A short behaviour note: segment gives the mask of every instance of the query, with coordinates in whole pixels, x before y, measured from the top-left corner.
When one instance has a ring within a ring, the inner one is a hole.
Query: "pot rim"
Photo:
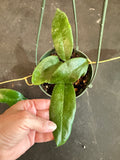
[[[86,88],[80,94],[76,96],[76,99],[78,98],[81,96],[86,92],[87,88],[89,88],[90,85],[92,84],[90,83],[93,76],[93,67],[92,64],[89,64],[90,67],[91,68],[91,76],[89,81],[88,84],[86,85]],[[49,56],[51,52],[53,52],[55,50],[55,48],[52,48],[52,49],[45,52],[41,57],[39,61],[43,60],[45,57]],[[44,90],[42,86],[42,85],[39,85],[40,89],[48,96],[51,97],[51,95]],[[79,50],[77,50],[73,48],[74,50],[77,51],[78,53],[81,53],[85,57],[88,59],[89,59],[88,56],[84,53],[82,51]],[[91,88],[91,87],[90,88]]]

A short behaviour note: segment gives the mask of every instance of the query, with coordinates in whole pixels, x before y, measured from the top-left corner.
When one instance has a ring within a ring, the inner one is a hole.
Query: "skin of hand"
[[[17,103],[11,107],[2,114],[0,116],[0,160],[14,160],[21,156],[24,153],[35,143],[46,142],[50,141],[54,139],[52,132],[56,129],[56,124],[50,121],[49,120],[49,112],[50,100],[44,99],[34,99],[32,100],[27,100],[21,101]]]

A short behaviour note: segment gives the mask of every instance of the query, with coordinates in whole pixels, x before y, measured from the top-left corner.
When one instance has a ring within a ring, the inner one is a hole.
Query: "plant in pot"
[[[50,120],[56,123],[57,129],[53,132],[54,136],[57,146],[61,146],[66,142],[70,135],[75,114],[76,110],[76,98],[83,94],[87,87],[90,83],[92,76],[92,66],[89,62],[87,56],[81,52],[77,50],[73,49],[73,38],[71,26],[65,13],[58,9],[57,10],[55,16],[52,23],[52,37],[55,48],[49,51],[42,56],[39,63],[34,70],[32,76],[32,85],[41,85],[40,87],[47,95],[51,96],[50,113]],[[8,89],[0,89],[0,103],[6,103],[11,106],[20,100],[26,99],[22,94],[16,91]]]
[[[32,75],[32,83],[35,85],[41,85],[42,90],[48,94],[51,95],[50,114],[50,120],[51,120],[57,124],[57,128],[54,132],[54,136],[57,146],[59,146],[65,143],[69,137],[70,135],[75,114],[76,108],[76,96],[78,96],[82,94],[85,90],[89,84],[92,76],[92,67],[88,60],[87,56],[81,52],[74,49],[73,48],[73,38],[71,26],[65,13],[58,9],[57,10],[55,16],[52,23],[52,37],[55,49],[53,49],[49,51],[43,55],[40,61],[40,62],[35,69]]]

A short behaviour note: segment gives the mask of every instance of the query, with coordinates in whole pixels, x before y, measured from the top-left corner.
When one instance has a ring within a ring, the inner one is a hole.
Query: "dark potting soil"
[[[90,76],[91,72],[90,74],[89,69],[90,65],[88,68],[88,70],[85,76],[83,76],[79,79],[73,84],[75,90],[76,96],[80,95],[87,86],[90,79]],[[55,84],[51,84],[45,83],[41,85],[44,90],[49,94],[52,95],[53,87],[54,89]],[[71,58],[80,57],[80,53],[78,51],[77,53],[73,50]],[[51,55],[56,56],[58,55],[56,54],[58,53],[54,52],[52,53],[51,54]],[[61,59],[59,60],[63,62]]]

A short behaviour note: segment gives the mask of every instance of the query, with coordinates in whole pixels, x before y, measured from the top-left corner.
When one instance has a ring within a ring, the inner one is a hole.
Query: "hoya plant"
[[[76,110],[76,88],[73,88],[81,81],[81,77],[85,77],[88,71],[89,66],[89,62],[87,58],[84,56],[79,56],[78,51],[76,52],[73,48],[73,36],[71,26],[65,13],[58,9],[57,10],[52,22],[52,36],[54,47],[54,49],[48,54],[42,57],[42,58],[39,63],[34,70],[32,76],[32,84],[35,85],[43,85],[41,84],[47,85],[48,89],[50,85],[53,87],[51,93],[50,116],[50,120],[56,123],[57,127],[53,134],[54,134],[54,138],[57,146],[60,146],[64,144],[68,139],[71,133],[72,126],[75,115]],[[11,106],[20,100],[26,99],[22,94],[16,91],[8,89],[1,89],[0,92],[0,102],[5,103],[6,103]],[[78,86],[77,90],[79,90]]]
[[[74,118],[75,117],[76,107],[76,95],[75,90],[73,84],[82,77],[86,75],[88,69],[89,63],[87,58],[80,57],[76,57],[72,58],[73,48],[73,36],[71,26],[65,13],[58,9],[57,10],[55,16],[52,22],[52,37],[55,49],[55,50],[57,54],[50,55],[45,58],[42,59],[37,66],[34,71],[32,75],[32,83],[35,85],[39,85],[44,83],[53,84],[54,84],[54,88],[52,92],[50,108],[50,120],[51,120],[57,124],[57,128],[54,132],[54,136],[57,146],[63,145],[66,142],[70,135]]]

